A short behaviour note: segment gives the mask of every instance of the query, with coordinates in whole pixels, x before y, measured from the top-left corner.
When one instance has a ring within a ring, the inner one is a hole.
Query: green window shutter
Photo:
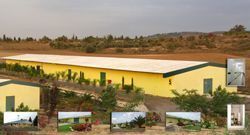
[[[15,111],[15,96],[7,96],[6,99],[6,111]]]
[[[100,75],[100,80],[101,84],[100,82],[101,86],[105,86],[106,84],[106,73],[105,72],[101,72]]]
[[[203,83],[204,87],[204,94],[208,94],[212,95],[212,90],[213,88],[212,83],[212,79],[204,79],[204,85]]]

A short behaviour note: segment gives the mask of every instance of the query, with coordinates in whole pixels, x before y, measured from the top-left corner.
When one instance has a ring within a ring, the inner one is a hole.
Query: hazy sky
[[[58,119],[69,118],[76,117],[91,116],[91,112],[59,112],[58,115]]]
[[[169,32],[192,31],[202,31],[206,32],[213,31],[227,30],[235,24],[242,24],[249,28],[250,28],[250,0],[167,0],[0,0],[0,34],[5,34],[9,36],[19,36],[24,37],[28,36],[39,37],[46,35],[53,37],[64,35],[71,36],[74,34],[83,37],[91,35],[96,35],[101,36],[109,34],[130,36],[139,35],[146,35]]]
[[[20,120],[23,119],[29,120],[30,116],[33,121],[37,115],[37,112],[4,112],[4,123],[7,123]]]
[[[139,116],[145,117],[146,115],[146,113],[144,112],[112,112],[112,119],[111,117],[112,121],[112,124],[122,123],[129,122],[133,120],[135,120],[133,119]]]
[[[195,120],[200,121],[201,117],[201,113],[199,112],[166,112],[166,115],[177,117],[187,119]]]

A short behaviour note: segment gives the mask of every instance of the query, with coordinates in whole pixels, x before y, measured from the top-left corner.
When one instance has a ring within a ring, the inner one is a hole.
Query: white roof
[[[89,67],[101,68],[110,69],[120,70],[133,71],[140,72],[159,73],[166,73],[186,68],[208,63],[209,62],[191,61],[169,60],[144,59],[132,58],[122,58],[106,57],[102,57],[80,56],[73,56],[61,55],[29,54],[22,54],[24,55],[11,56],[7,57],[3,57],[3,59],[16,60],[28,61],[37,62],[49,63],[60,64],[71,65]]]
[[[0,83],[6,82],[11,80],[9,79],[0,79]]]

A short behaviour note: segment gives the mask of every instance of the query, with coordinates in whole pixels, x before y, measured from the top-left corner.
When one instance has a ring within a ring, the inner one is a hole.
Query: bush
[[[197,92],[197,90],[182,90],[186,93],[182,94],[178,93],[176,90],[172,90],[172,91],[175,96],[176,97],[172,98],[172,101],[179,106],[180,109],[187,111],[201,112],[205,114],[208,114],[209,110],[209,101],[205,95],[199,95]]]
[[[121,48],[117,48],[116,51],[116,53],[123,53],[125,51]]]
[[[88,53],[92,53],[96,52],[96,48],[90,45],[89,45],[85,48],[85,52]]]
[[[201,95],[197,94],[197,90],[184,90],[185,93],[183,94],[178,93],[176,90],[172,90],[172,91],[175,96],[172,100],[175,104],[179,106],[180,109],[187,111],[195,111],[200,112],[206,115],[215,116],[220,116],[225,117],[227,114],[227,104],[238,104],[242,103],[244,99],[238,96],[234,93],[231,93],[227,92],[225,88],[223,90],[220,85],[216,90],[217,91],[214,91],[212,99],[210,99],[204,95]]]
[[[111,112],[113,110],[114,110],[117,104],[116,95],[116,90],[113,86],[109,85],[110,86],[106,86],[108,87],[104,90],[103,91],[100,97],[101,102],[101,106],[106,109]]]
[[[131,92],[133,89],[134,88],[130,85],[124,85],[124,88],[127,94]]]
[[[72,127],[74,130],[79,131],[91,131],[91,129],[92,125],[88,123],[84,124],[77,124]]]
[[[3,125],[3,114],[4,113],[0,112],[0,128],[1,130],[1,125]]]
[[[238,104],[242,103],[243,99],[236,95],[236,93],[228,93],[225,88],[223,90],[221,86],[219,86],[213,94],[213,97],[210,103],[211,104],[210,108],[215,114],[219,114],[219,115],[224,117],[227,116],[227,104]]]
[[[16,111],[19,112],[26,112],[31,111],[29,107],[26,105],[25,107],[24,103],[22,103],[17,107]]]

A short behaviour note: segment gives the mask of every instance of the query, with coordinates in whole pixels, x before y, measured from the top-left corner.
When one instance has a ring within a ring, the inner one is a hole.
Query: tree
[[[31,122],[32,122],[32,120],[30,116],[28,121]]]
[[[3,114],[4,113],[0,112],[0,127],[3,123]]]
[[[24,112],[31,111],[27,105],[25,106],[23,102],[17,107],[16,111],[19,112]]]
[[[187,111],[201,112],[205,114],[208,114],[209,110],[209,102],[208,98],[204,95],[199,95],[197,92],[197,90],[186,90],[185,88],[184,93],[185,94],[181,94],[175,90],[172,90],[173,95],[176,97],[172,98],[172,102],[173,102],[178,105],[180,109]]]
[[[144,117],[140,115],[141,116],[136,117],[133,121],[134,123],[138,125],[139,128],[141,128],[144,123],[145,125],[145,117]]]
[[[6,35],[4,33],[3,37],[3,41],[6,41]]]
[[[246,32],[246,27],[242,25],[236,25],[228,31],[231,33],[242,33]]]
[[[108,110],[106,111],[111,111],[115,108],[117,104],[116,95],[116,89],[112,86],[110,85],[109,84],[105,90],[104,89],[100,97],[101,102],[101,106],[106,109]]]
[[[88,53],[92,53],[96,52],[96,48],[90,45],[89,45],[85,48],[85,52]]]
[[[177,90],[172,90],[172,91],[175,96],[172,100],[175,104],[179,106],[180,109],[187,111],[191,111],[200,112],[205,115],[208,116],[220,116],[225,117],[226,115],[226,108],[227,104],[231,104],[238,103],[236,104],[242,103],[244,99],[236,95],[236,93],[231,93],[227,92],[225,88],[223,90],[220,85],[218,88],[214,91],[212,99],[210,99],[204,95],[201,95],[197,93],[197,90],[184,90],[184,94],[181,94],[176,91]]]
[[[210,104],[211,104],[211,109],[215,114],[219,114],[221,116],[225,117],[227,114],[227,104],[237,104],[242,103],[243,99],[236,95],[236,93],[228,93],[224,87],[223,90],[221,86],[219,86],[213,94],[213,97]]]

